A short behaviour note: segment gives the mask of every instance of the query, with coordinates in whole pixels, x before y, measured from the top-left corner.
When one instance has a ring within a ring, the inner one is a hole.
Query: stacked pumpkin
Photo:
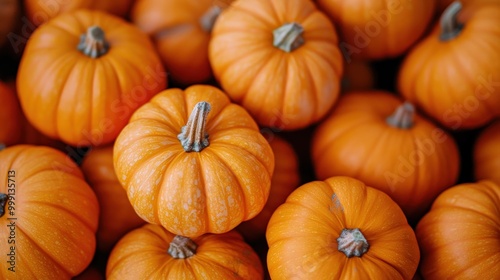
[[[3,55],[20,58],[11,78],[0,89],[0,173],[0,205],[1,235],[15,241],[0,244],[10,259],[2,264],[1,279],[96,279],[264,279],[411,279],[420,275],[425,279],[500,279],[500,249],[499,228],[500,182],[497,171],[500,163],[500,75],[500,4],[494,0],[453,2],[448,0],[401,1],[281,0],[187,1],[183,0],[59,1],[22,1],[9,1],[7,10],[0,7],[0,36],[0,52],[13,47]]]

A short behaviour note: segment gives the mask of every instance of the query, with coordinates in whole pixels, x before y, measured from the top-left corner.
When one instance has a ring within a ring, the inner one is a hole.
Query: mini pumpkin
[[[430,211],[421,219],[416,228],[416,232],[422,254],[420,269],[423,279],[478,279],[500,279],[500,225],[499,219],[500,191],[500,185],[493,182],[484,180],[473,183],[466,183],[455,186],[445,191],[435,200]]]
[[[360,0],[352,0],[347,3],[343,0],[317,0],[320,9],[326,13],[338,28],[341,40],[340,47],[348,61],[354,58],[369,59],[381,59],[395,57],[403,54],[421,38],[433,17],[436,4],[434,0],[407,1],[379,0],[366,1]]]
[[[26,11],[26,15],[30,21],[31,24],[38,26],[63,13],[70,12],[80,9],[85,9],[98,10],[121,17],[126,17],[134,1],[135,0],[118,0],[110,1],[88,0],[57,0],[53,1],[41,0],[24,0],[24,6]]]
[[[99,206],[95,194],[85,181],[82,173],[78,166],[62,152],[48,147],[25,145],[16,145],[0,150],[0,234],[4,239],[0,246],[4,259],[0,264],[0,279],[69,279],[81,273],[90,264],[95,252],[95,235],[98,223]]]
[[[474,172],[476,180],[490,179],[500,185],[500,172],[499,174],[500,166],[500,120],[497,120],[482,130],[475,143],[473,152],[474,162]]]
[[[133,112],[157,93],[166,87],[166,74],[161,62],[149,38],[136,27],[117,17],[99,11],[80,10],[65,13],[37,29],[30,38],[20,63],[17,80],[18,93],[23,110],[27,118],[34,127],[49,137],[61,140],[73,146],[98,146],[111,143],[125,125]]]
[[[398,88],[402,95],[444,126],[452,130],[477,128],[500,116],[500,88],[498,84],[500,78],[500,5],[485,2],[475,5],[462,5],[458,2],[453,2],[442,15],[439,23],[430,34],[410,51],[404,60],[401,66],[398,79]]]
[[[215,23],[209,47],[209,58],[216,78],[233,101],[245,107],[261,126],[277,128],[281,130],[293,130],[306,127],[320,120],[334,104],[340,91],[340,81],[343,71],[342,57],[338,45],[337,34],[334,27],[327,17],[309,0],[237,0],[230,5],[219,17]]]
[[[269,197],[263,209],[258,215],[251,219],[240,224],[237,229],[244,237],[247,241],[251,242],[255,241],[264,236],[270,217],[278,206],[284,203],[289,194],[297,187],[298,187],[300,182],[299,165],[298,158],[291,144],[279,136],[273,136],[268,139],[269,142],[274,154],[275,162],[275,168],[271,180],[271,185]]]
[[[2,107],[0,111],[0,146],[8,146],[19,143],[22,135],[21,127],[23,122],[23,114],[18,100],[15,91],[11,89],[8,85],[0,81],[0,103]]]
[[[241,279],[254,280],[263,279],[263,268],[258,256],[250,246],[246,243],[238,232],[232,231],[222,234],[208,234],[192,239],[170,233],[158,225],[147,224],[142,227],[132,231],[123,237],[113,249],[109,258],[106,269],[106,279],[181,279],[185,280],[206,279]]]
[[[395,95],[385,91],[349,92],[341,97],[338,104],[329,116],[317,127],[312,141],[312,155],[315,172],[319,179],[325,179],[332,176],[350,176],[360,180],[371,186],[387,193],[403,210],[410,220],[417,220],[425,212],[440,192],[456,183],[459,173],[460,160],[457,146],[453,137],[425,118],[416,113],[413,105],[401,100]]]
[[[116,177],[113,164],[113,146],[107,146],[105,147],[92,149],[84,158],[81,167],[87,181],[94,191],[98,199],[100,208],[99,225],[97,232],[97,248],[102,252],[109,252],[118,240],[128,232],[144,224],[146,222],[138,216],[132,207],[125,191]]]
[[[144,31],[153,38],[160,55],[173,80],[183,84],[194,84],[208,81],[212,76],[212,72],[208,57],[208,46],[213,25],[219,15],[228,3],[222,1],[204,0],[137,0],[134,5],[131,15],[132,21]]]
[[[132,205],[141,218],[151,223],[160,224],[174,234],[190,237],[195,237],[207,233],[222,233],[230,231],[243,221],[251,219],[262,210],[268,198],[274,166],[274,156],[270,145],[260,133],[258,126],[245,109],[231,102],[226,94],[213,86],[203,85],[189,86],[185,91],[178,89],[169,89],[158,94],[149,102],[136,111],[128,124],[119,135],[114,145],[114,166],[119,181],[125,188]]]
[[[417,269],[420,255],[417,240],[413,230],[408,224],[405,216],[397,204],[383,192],[367,186],[361,181],[347,177],[331,177],[324,181],[313,181],[298,187],[274,213],[269,222],[266,235],[269,246],[267,261],[271,278],[276,280],[289,279],[411,279]]]

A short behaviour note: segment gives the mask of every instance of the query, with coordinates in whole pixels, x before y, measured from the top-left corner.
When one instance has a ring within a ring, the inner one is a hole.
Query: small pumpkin
[[[113,164],[113,146],[107,146],[100,148],[94,148],[84,157],[81,168],[87,181],[94,191],[98,199],[100,208],[99,225],[97,232],[97,249],[101,252],[109,252],[118,240],[129,231],[146,223],[135,212],[129,201],[126,193],[116,177]]]
[[[274,156],[270,145],[260,133],[258,126],[245,109],[231,102],[226,94],[213,86],[203,85],[193,85],[184,90],[176,89],[168,89],[158,94],[149,102],[136,111],[128,124],[119,135],[114,145],[114,164],[117,177],[126,190],[129,200],[139,216],[148,222],[161,225],[174,234],[190,237],[195,237],[207,233],[222,233],[230,231],[243,221],[251,219],[262,210],[268,198],[274,166]]]
[[[410,220],[417,220],[425,212],[440,192],[456,183],[459,173],[460,158],[458,149],[453,137],[425,118],[416,113],[413,105],[402,101],[395,95],[385,91],[349,92],[342,96],[334,110],[317,128],[312,140],[312,155],[315,172],[318,178],[322,180],[332,176],[350,176],[360,180],[371,186],[387,193],[403,210]]]
[[[8,36],[10,32],[14,32],[16,28],[20,21],[21,13],[21,7],[20,0],[0,0],[0,47],[6,45],[9,41]]]
[[[347,177],[331,177],[324,181],[313,181],[298,187],[274,213],[269,222],[266,235],[269,246],[267,261],[272,280],[292,279],[411,279],[417,270],[420,255],[417,240],[413,230],[408,224],[405,216],[397,204],[383,192],[367,186],[361,181]]]
[[[209,58],[215,77],[233,101],[245,107],[261,126],[277,128],[281,130],[293,130],[306,127],[320,120],[336,102],[340,89],[340,80],[344,69],[335,29],[327,17],[309,0],[236,0],[219,17],[215,23],[209,47]]]
[[[156,47],[172,79],[183,84],[194,84],[208,81],[212,76],[212,72],[208,57],[208,46],[214,22],[227,4],[220,1],[206,0],[137,0],[134,5],[131,15],[132,21],[155,40]]]
[[[237,229],[244,237],[249,242],[255,241],[265,236],[267,225],[271,216],[278,206],[284,203],[289,194],[298,186],[300,182],[299,165],[298,158],[292,145],[279,136],[267,138],[275,157],[275,168],[271,180],[271,186],[268,200],[260,213],[253,218],[240,224]]]
[[[124,18],[126,17],[134,1],[135,0],[118,0],[110,1],[88,0],[57,0],[53,1],[41,0],[24,0],[24,6],[27,18],[29,19],[31,24],[38,26],[61,14],[68,12],[72,12],[79,9],[83,9],[98,10]]]
[[[500,185],[500,172],[499,174],[500,166],[500,120],[497,120],[482,130],[475,143],[473,152],[474,162],[474,172],[476,180],[489,179]]]
[[[500,225],[499,221],[500,185],[493,182],[484,180],[473,183],[463,183],[446,190],[435,200],[430,211],[421,219],[416,228],[416,232],[422,254],[420,269],[423,279],[478,279],[500,279]]]
[[[426,30],[432,19],[436,5],[435,0],[405,1],[381,0],[374,0],[370,1],[356,0],[347,2],[343,0],[318,0],[317,3],[320,9],[326,13],[338,28],[340,37],[340,48],[348,61],[354,58],[371,60],[376,59],[392,58],[403,54],[419,40]]]
[[[361,60],[353,60],[350,62],[345,64],[345,69],[344,74],[342,80],[342,92],[355,91],[372,90],[375,86],[375,76],[372,67],[369,62]]]
[[[500,5],[486,2],[476,5],[462,5],[458,2],[453,2],[442,15],[439,23],[430,34],[410,51],[401,66],[398,79],[398,88],[402,95],[444,126],[452,130],[479,128],[500,115],[500,88],[498,84],[500,78]]]
[[[99,11],[80,10],[65,13],[37,29],[30,38],[20,63],[17,79],[18,95],[27,118],[34,127],[48,136],[74,146],[98,146],[111,143],[125,125],[133,112],[157,93],[166,87],[166,74],[161,62],[149,38],[136,27],[117,17]]]
[[[4,148],[0,153],[0,235],[6,241],[0,243],[1,254],[8,254],[0,264],[0,279],[70,279],[79,274],[90,264],[95,252],[95,235],[98,223],[99,206],[95,194],[85,181],[82,173],[78,166],[60,151],[47,147],[27,145],[18,145]]]
[[[241,279],[254,280],[263,279],[263,269],[259,258],[252,248],[246,243],[238,232],[232,231],[222,234],[208,234],[192,239],[170,233],[158,225],[147,224],[140,228],[133,230],[122,238],[113,249],[109,258],[106,269],[106,279],[181,279],[185,280],[206,279]]]
[[[0,81],[0,103],[2,107],[0,111],[0,146],[4,147],[16,144],[20,141],[22,134],[21,128],[23,121],[23,114],[18,100],[15,91],[11,89],[8,85]]]

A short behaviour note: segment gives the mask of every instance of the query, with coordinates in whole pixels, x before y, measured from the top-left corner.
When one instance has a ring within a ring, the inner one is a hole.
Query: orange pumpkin
[[[0,146],[9,146],[15,144],[19,142],[22,134],[21,127],[23,121],[23,117],[21,109],[15,92],[6,84],[0,81],[0,103],[2,107],[0,110]]]
[[[160,55],[173,80],[183,84],[192,84],[208,81],[212,76],[212,72],[208,57],[208,46],[214,22],[225,6],[223,2],[210,0],[138,0],[134,5],[131,15],[132,21],[153,38]]]
[[[209,58],[216,78],[232,100],[246,108],[260,125],[285,130],[292,130],[306,127],[320,120],[334,104],[339,94],[343,64],[335,29],[327,17],[309,0],[292,0],[288,1],[276,0],[236,0],[219,17],[214,26],[209,47]]]
[[[266,233],[269,249],[267,260],[270,275],[273,280],[287,279],[411,279],[417,269],[420,255],[417,240],[403,213],[396,203],[383,192],[367,186],[360,181],[347,177],[332,177],[324,181],[312,181],[297,188],[275,212],[272,216]]]
[[[106,271],[106,279],[181,279],[185,280],[206,279],[241,279],[254,280],[263,279],[263,272],[262,265],[257,255],[249,245],[245,243],[241,235],[237,231],[232,231],[222,234],[208,234],[192,239],[186,237],[175,235],[156,225],[147,224],[140,228],[132,231],[123,237],[113,249],[108,261]]]
[[[27,45],[19,67],[17,82],[20,101],[27,118],[33,126],[51,138],[59,139],[72,146],[104,145],[113,141],[124,126],[133,112],[157,93],[166,87],[166,75],[160,60],[149,38],[136,27],[119,18],[97,11],[80,10],[63,14],[37,29],[31,37]]]
[[[284,203],[289,194],[298,186],[300,182],[299,165],[297,156],[293,148],[288,142],[277,136],[275,136],[268,139],[269,142],[274,154],[275,162],[275,168],[271,180],[271,185],[269,197],[262,211],[255,217],[240,224],[237,228],[247,241],[255,241],[264,236],[270,217],[278,206]]]
[[[500,185],[496,184],[491,181],[480,181],[475,183],[464,183],[451,188],[440,194],[433,204],[431,209],[417,225],[416,232],[422,254],[420,269],[423,279],[500,279],[500,234],[499,221]]]
[[[97,248],[102,252],[109,252],[118,240],[129,231],[140,226],[145,223],[135,212],[131,205],[126,193],[116,177],[113,165],[113,146],[109,146],[101,148],[96,148],[90,151],[84,158],[81,167],[87,181],[93,189],[96,194],[100,207],[99,226],[97,232]]]
[[[497,120],[481,131],[481,132],[474,145],[473,155],[474,159],[474,168],[475,178],[478,180],[489,179],[500,185],[500,172],[499,174],[500,166],[500,120]]]
[[[352,58],[375,59],[381,59],[395,57],[404,53],[419,40],[426,30],[434,14],[435,0],[426,0],[414,1],[404,0],[400,1],[388,0],[376,0],[368,1],[356,0],[347,2],[344,0],[317,0],[320,9],[326,13],[338,28],[341,40],[340,47],[348,63]]]
[[[373,70],[369,62],[360,60],[353,60],[349,63],[345,63],[345,69],[344,74],[342,80],[342,92],[355,91],[370,90],[374,89],[375,85],[375,79],[374,75]]]
[[[500,5],[485,2],[480,5],[471,5],[462,7],[459,2],[455,2],[443,14],[439,25],[434,28],[433,32],[408,53],[401,67],[398,80],[398,87],[403,96],[449,129],[468,129],[480,127],[500,115],[500,88],[498,84],[500,78]]]
[[[136,212],[145,220],[151,223],[160,224],[172,233],[189,237],[196,237],[208,232],[221,233],[231,230],[243,221],[251,219],[262,210],[268,198],[274,166],[274,156],[270,146],[264,137],[260,134],[258,126],[245,109],[231,102],[225,93],[214,87],[206,85],[194,85],[183,91],[179,89],[169,89],[158,94],[149,102],[136,111],[128,124],[119,135],[114,146],[114,164],[117,177],[126,190],[130,201]]]
[[[459,172],[459,153],[454,138],[417,113],[411,104],[403,102],[395,95],[382,91],[372,91],[370,92],[353,92],[343,95],[335,109],[316,129],[312,142],[312,156],[316,174],[319,179],[325,179],[332,176],[350,176],[360,180],[371,186],[387,193],[403,210],[409,219],[418,219],[428,208],[440,192],[456,183]]]
[[[24,145],[16,145],[0,151],[0,235],[4,240],[0,245],[4,259],[0,264],[0,279],[68,279],[79,274],[90,264],[95,252],[95,233],[97,229],[99,206],[95,195],[87,184],[79,167],[61,152],[47,147]]]
[[[100,10],[120,17],[126,17],[134,1],[135,0],[118,0],[110,1],[88,0],[57,0],[53,1],[41,0],[24,0],[24,5],[27,16],[31,23],[38,26],[63,13],[70,12],[80,9]]]
[[[0,47],[9,42],[8,36],[10,32],[14,32],[19,22],[21,15],[21,9],[20,0],[0,0]]]

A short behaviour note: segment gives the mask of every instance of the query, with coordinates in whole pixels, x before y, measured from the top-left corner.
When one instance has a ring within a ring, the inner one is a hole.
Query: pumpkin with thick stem
[[[398,79],[398,88],[402,95],[444,126],[452,130],[477,128],[500,116],[500,16],[500,5],[487,2],[471,5],[462,6],[459,2],[453,2],[441,16],[439,23],[430,34],[410,51],[404,60],[401,66]]]
[[[338,104],[328,117],[318,126],[312,140],[312,155],[315,172],[319,179],[325,179],[331,176],[350,176],[360,180],[373,187],[385,192],[398,203],[410,220],[414,223],[425,212],[440,192],[456,183],[459,173],[459,151],[453,137],[416,112],[412,104],[401,100],[393,94],[384,91],[349,92],[341,97]]]
[[[212,27],[218,16],[230,1],[198,0],[137,0],[134,5],[131,15],[132,20],[136,25],[153,38],[160,56],[172,79],[182,84],[191,84],[205,82],[212,78],[212,72],[208,57],[208,47],[211,36]]]
[[[500,120],[498,120],[483,129],[476,140],[473,150],[474,168],[474,173],[476,180],[481,180],[486,179],[491,180],[500,185]]]
[[[209,58],[216,78],[233,101],[245,107],[261,126],[276,128],[280,130],[293,130],[306,127],[320,120],[336,102],[340,89],[340,81],[343,70],[342,56],[338,47],[338,38],[334,27],[326,16],[309,0],[237,0],[230,5],[219,17],[214,26],[209,47]]]
[[[166,87],[166,74],[161,62],[149,38],[136,27],[117,17],[97,11],[79,10],[74,12],[65,13],[37,29],[31,37],[27,45],[19,67],[17,82],[20,101],[27,118],[34,127],[50,137],[74,146],[98,146],[111,143],[126,124],[134,111],[157,93]]]
[[[90,264],[95,252],[95,235],[98,224],[99,207],[95,194],[85,181],[82,173],[78,166],[62,152],[46,147],[26,145],[17,145],[0,150],[0,196],[1,200],[0,211],[0,235],[6,242],[0,242],[0,251],[13,255],[6,257],[0,264],[0,279],[70,279],[79,274]],[[8,238],[15,241],[7,242]]]
[[[354,58],[371,60],[376,59],[392,58],[403,54],[419,40],[426,30],[432,19],[435,7],[435,0],[421,0],[417,1],[405,0],[396,1],[392,0],[351,0],[347,2],[343,0],[317,0],[318,6],[333,22],[338,27],[340,39],[340,47],[348,62]]]
[[[92,149],[84,158],[81,167],[87,181],[94,191],[98,199],[100,208],[99,221],[99,226],[96,234],[97,240],[97,249],[101,252],[109,252],[118,240],[128,232],[144,224],[146,222],[138,216],[132,207],[125,191],[116,177],[113,164],[113,146],[107,146],[105,147]]]
[[[181,279],[185,280],[206,279],[239,279],[254,280],[263,279],[263,270],[262,265],[257,255],[251,247],[246,243],[238,232],[232,231],[221,234],[208,234],[192,239],[170,233],[158,225],[147,224],[142,227],[132,231],[123,237],[113,249],[109,258],[106,269],[106,279],[112,280],[131,279]]]
[[[149,102],[136,111],[128,124],[119,135],[114,145],[114,164],[117,177],[126,190],[132,205],[139,216],[151,223],[160,224],[172,233],[189,237],[196,237],[208,232],[215,233],[224,233],[234,228],[243,221],[251,219],[261,211],[268,198],[274,166],[274,156],[270,145],[260,133],[258,126],[245,109],[238,105],[231,103],[227,95],[215,87],[206,85],[194,85],[183,91],[179,89],[169,89],[158,94]]]
[[[269,222],[266,235],[269,246],[267,262],[272,280],[289,279],[411,279],[417,269],[420,255],[416,237],[399,206],[385,193],[365,185],[362,181],[347,177],[332,177],[324,181],[313,181],[298,187],[274,213]]]
[[[500,225],[499,221],[500,213],[500,186],[492,181],[483,180],[473,183],[463,183],[444,191],[434,202],[429,212],[421,219],[416,228],[416,233],[421,250],[422,256],[420,267],[420,271],[424,279],[429,280],[454,279],[500,279]]]
[[[0,81],[0,103],[2,107],[0,110],[0,147],[4,147],[19,143],[21,139],[22,135],[23,114],[18,100],[15,91],[11,89],[8,85]]]
[[[24,6],[26,11],[26,15],[31,24],[38,26],[61,14],[75,11],[81,9],[98,10],[124,18],[126,17],[134,1],[135,0],[115,0],[111,1],[93,0],[57,0],[53,1],[41,0],[24,0]]]
[[[237,229],[244,237],[247,241],[252,242],[264,237],[268,222],[271,216],[278,206],[282,204],[293,190],[298,187],[300,182],[299,163],[297,154],[291,144],[278,136],[269,136],[268,141],[274,154],[275,162],[275,168],[271,180],[271,185],[269,197],[262,211],[255,217],[240,224]]]

